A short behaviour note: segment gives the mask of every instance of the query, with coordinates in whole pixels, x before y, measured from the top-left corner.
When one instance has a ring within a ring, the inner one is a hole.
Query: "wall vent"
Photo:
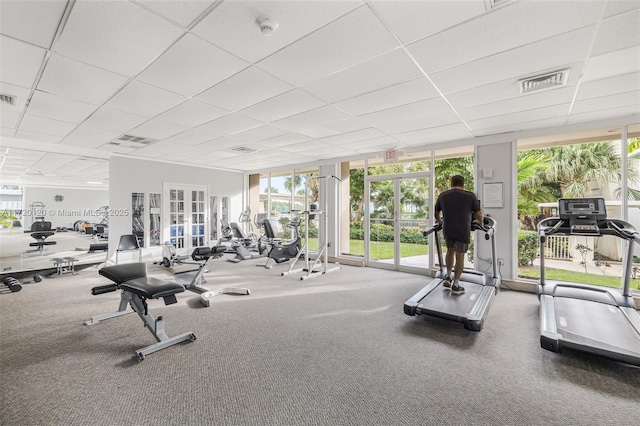
[[[16,105],[16,96],[5,94],[0,94],[0,103],[14,106]]]
[[[242,146],[240,146],[238,147],[232,148],[231,151],[241,153],[249,153],[257,151],[254,149]]]
[[[520,81],[520,89],[522,94],[549,89],[566,85],[568,77],[569,69],[554,72],[521,80]]]

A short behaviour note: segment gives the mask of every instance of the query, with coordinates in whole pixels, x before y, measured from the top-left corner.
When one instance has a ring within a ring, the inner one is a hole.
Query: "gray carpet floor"
[[[467,332],[461,324],[429,317],[406,317],[402,303],[427,283],[427,277],[375,269],[343,266],[340,271],[303,282],[296,276],[279,276],[289,265],[278,265],[270,271],[255,266],[258,260],[234,264],[220,260],[211,261],[206,285],[211,288],[230,286],[251,288],[250,296],[218,295],[207,309],[201,305],[197,295],[188,291],[179,295],[176,305],[166,306],[160,301],[150,301],[151,314],[164,316],[169,336],[192,330],[199,338],[149,355],[143,362],[136,361],[133,351],[155,342],[135,313],[90,326],[82,323],[94,315],[117,310],[119,294],[90,295],[91,287],[109,283],[92,268],[79,273],[27,284],[16,294],[0,288],[0,424],[5,425],[501,425],[636,425],[640,416],[640,369],[575,351],[557,355],[539,348],[538,301],[534,294],[503,290],[494,301],[482,333]],[[149,264],[149,273],[170,279],[167,269]]]

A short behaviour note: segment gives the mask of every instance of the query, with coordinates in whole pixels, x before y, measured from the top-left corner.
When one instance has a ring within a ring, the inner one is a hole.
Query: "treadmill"
[[[446,275],[446,267],[444,262],[438,234],[442,229],[442,225],[437,224],[422,233],[426,236],[434,233],[440,268],[433,280],[426,286],[404,303],[404,313],[410,316],[421,315],[428,315],[463,323],[465,328],[472,331],[481,331],[493,297],[498,294],[501,282],[501,277],[498,271],[497,264],[495,236],[496,221],[490,217],[485,217],[482,226],[475,221],[472,225],[472,230],[484,232],[485,240],[491,240],[492,260],[492,271],[488,274],[472,269],[465,268],[460,279],[460,283],[465,289],[465,293],[458,295],[452,295],[450,289],[443,286],[443,280]]]
[[[640,243],[640,235],[631,224],[621,220],[607,218],[604,199],[598,198],[568,199],[559,199],[559,217],[546,218],[537,225],[540,239],[540,280],[538,288],[538,295],[540,302],[540,343],[542,348],[555,352],[561,352],[565,348],[583,351],[627,363],[640,366],[640,318],[633,299],[629,294],[629,289],[633,258],[634,243]],[[622,279],[622,293],[617,289],[570,282],[546,280],[544,270],[544,245],[546,238],[551,235],[589,236],[612,235],[626,241],[627,250]]]

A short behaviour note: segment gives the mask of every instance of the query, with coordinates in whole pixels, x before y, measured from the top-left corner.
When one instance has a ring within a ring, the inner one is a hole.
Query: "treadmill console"
[[[559,209],[559,215],[561,220],[569,222],[570,231],[572,234],[595,235],[600,235],[600,230],[598,224],[598,220],[602,220],[606,219],[606,212],[605,203],[603,198],[583,198],[579,199],[558,199]]]

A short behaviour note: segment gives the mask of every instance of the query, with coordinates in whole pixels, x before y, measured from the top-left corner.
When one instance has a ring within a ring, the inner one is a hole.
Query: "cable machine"
[[[283,276],[296,274],[302,272],[307,273],[299,278],[302,280],[310,279],[321,275],[340,270],[341,266],[336,261],[335,266],[329,267],[328,256],[329,239],[328,236],[328,183],[324,191],[324,209],[320,210],[307,210],[300,212],[304,215],[305,221],[305,243],[288,270],[282,273]],[[319,215],[322,219],[323,229],[323,238],[317,252],[315,259],[311,261],[308,245],[309,237],[309,219],[315,215]],[[328,176],[322,176],[317,179],[324,179],[326,183],[333,178],[338,190],[341,179],[333,175]],[[304,258],[304,266],[295,268],[301,258]]]

